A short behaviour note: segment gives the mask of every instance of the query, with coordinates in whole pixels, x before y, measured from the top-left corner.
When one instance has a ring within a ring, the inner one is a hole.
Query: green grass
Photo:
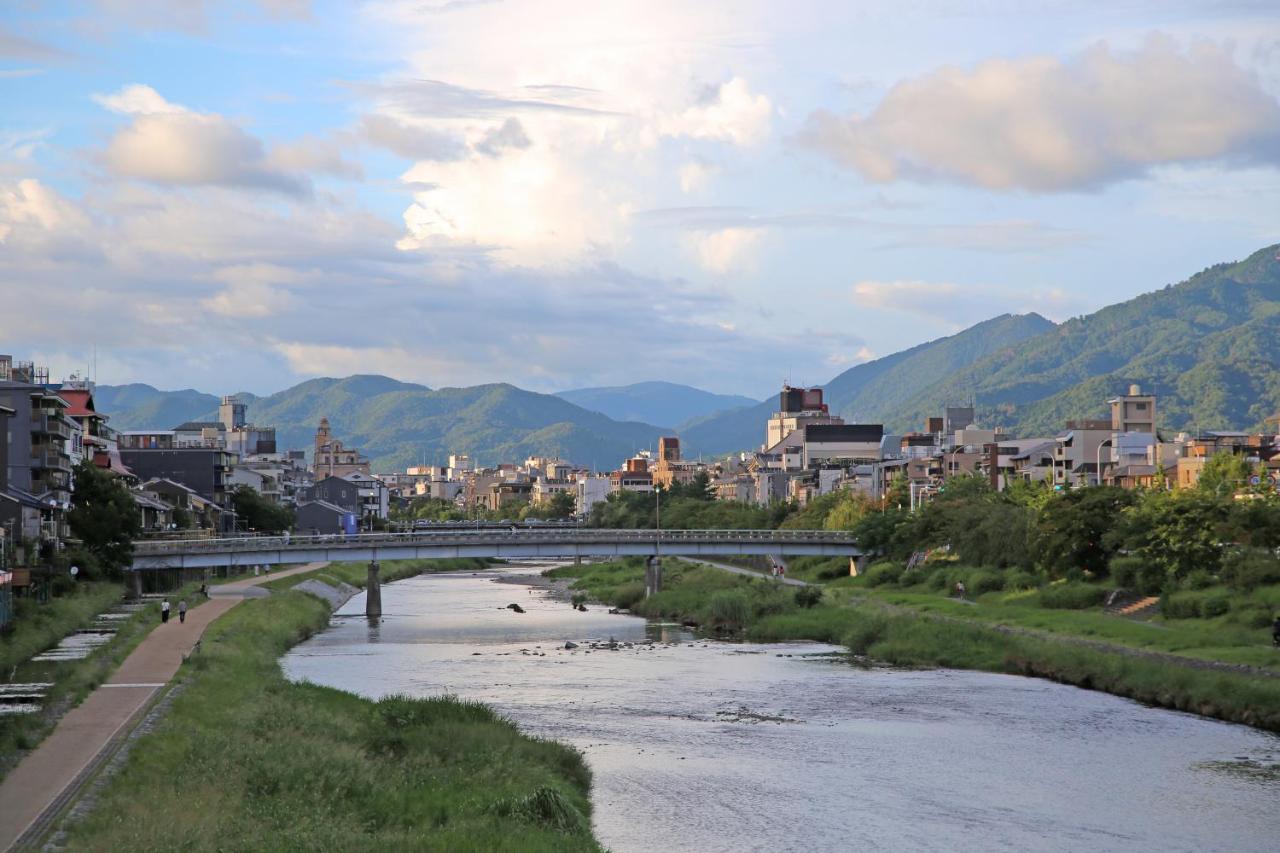
[[[15,617],[10,631],[0,635],[0,673],[6,678],[13,668],[56,644],[64,637],[76,630],[90,625],[97,615],[123,599],[124,587],[120,584],[91,582],[78,584],[72,592],[42,603],[30,598],[15,598]]]
[[[91,850],[496,850],[547,851],[598,850],[590,832],[589,771],[576,750],[527,736],[485,706],[444,697],[425,699],[391,697],[375,703],[338,690],[286,681],[277,660],[289,648],[327,625],[330,612],[324,603],[300,592],[282,589],[267,599],[246,601],[210,626],[199,652],[180,671],[188,684],[155,731],[138,740],[122,772],[108,784],[95,810],[71,832],[70,847]],[[282,579],[287,587],[306,577]]]

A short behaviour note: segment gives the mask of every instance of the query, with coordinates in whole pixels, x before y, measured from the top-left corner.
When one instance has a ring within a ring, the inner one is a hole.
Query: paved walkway
[[[175,604],[169,623],[156,626],[105,682],[59,721],[53,732],[0,783],[0,850],[13,850],[21,839],[25,844],[38,839],[22,837],[33,827],[56,814],[110,751],[137,723],[159,690],[169,682],[211,623],[247,597],[260,597],[270,593],[256,587],[272,579],[310,571],[327,564],[315,563],[210,587],[210,600],[189,610],[185,623],[179,623]]]
[[[773,577],[765,572],[700,558],[682,556],[677,558],[692,563],[698,563],[735,574],[752,577],[777,580],[787,586],[809,586],[807,582],[786,576],[778,577]]]

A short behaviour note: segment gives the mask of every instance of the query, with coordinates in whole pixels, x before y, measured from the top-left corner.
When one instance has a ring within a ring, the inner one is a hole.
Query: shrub
[[[1215,578],[1205,570],[1196,570],[1189,574],[1183,582],[1183,586],[1187,589],[1192,590],[1203,590],[1215,585]]]
[[[1169,577],[1164,567],[1154,563],[1146,563],[1139,570],[1135,579],[1135,588],[1144,595],[1157,595],[1164,592],[1169,583]]]
[[[738,590],[723,590],[715,593],[710,597],[707,607],[708,621],[714,626],[721,629],[734,631],[739,630],[746,625],[750,615],[750,607],[745,594]]]
[[[1162,603],[1161,612],[1168,619],[1186,619],[1199,618],[1201,614],[1201,598],[1195,595],[1187,594],[1174,594],[1166,597]]]
[[[1146,563],[1142,558],[1133,556],[1114,556],[1109,563],[1109,572],[1112,579],[1119,588],[1137,588],[1138,577]]]
[[[1004,589],[1012,591],[1035,589],[1039,584],[1038,578],[1029,572],[1022,570],[1018,570],[1008,573],[1004,579]]]
[[[887,584],[896,583],[904,573],[904,568],[901,564],[890,562],[879,562],[870,566],[865,573],[866,585],[873,587]]]
[[[975,596],[990,592],[999,591],[1005,587],[1005,579],[999,572],[987,571],[974,571],[969,573],[965,581],[968,594]]]
[[[872,645],[884,637],[888,629],[888,618],[882,614],[860,614],[860,617],[851,629],[844,635],[843,642],[854,654],[865,654]]]
[[[820,587],[814,586],[799,587],[795,592],[795,603],[802,608],[811,608],[820,602],[823,596],[823,591]]]
[[[1226,614],[1230,608],[1230,602],[1228,596],[1221,594],[1207,596],[1202,600],[1201,609],[1201,616],[1204,618],[1212,618]]]
[[[1044,588],[1039,594],[1039,602],[1042,607],[1056,609],[1070,609],[1075,610],[1084,609],[1098,605],[1102,602],[1106,594],[1105,590],[1100,587],[1077,583],[1066,583]]]
[[[1251,548],[1234,552],[1225,559],[1222,571],[1222,578],[1225,583],[1235,589],[1248,592],[1260,586],[1280,583],[1280,560],[1265,549]]]
[[[617,587],[612,596],[612,602],[615,607],[622,609],[630,609],[645,598],[646,589],[644,582],[632,582]]]

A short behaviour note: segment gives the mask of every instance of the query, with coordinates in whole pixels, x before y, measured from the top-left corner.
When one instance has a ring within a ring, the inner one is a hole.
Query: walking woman
[[[161,616],[162,624],[168,622],[170,614],[170,603],[168,599],[162,601],[161,610]]]
[[[182,599],[179,603],[178,608],[180,623],[185,623],[185,618],[188,608],[186,600]]]

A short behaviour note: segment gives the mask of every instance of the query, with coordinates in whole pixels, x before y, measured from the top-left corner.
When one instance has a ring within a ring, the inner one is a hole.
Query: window
[[[1148,407],[1148,404],[1144,402],[1140,402],[1135,404],[1136,411],[1146,411]]]

